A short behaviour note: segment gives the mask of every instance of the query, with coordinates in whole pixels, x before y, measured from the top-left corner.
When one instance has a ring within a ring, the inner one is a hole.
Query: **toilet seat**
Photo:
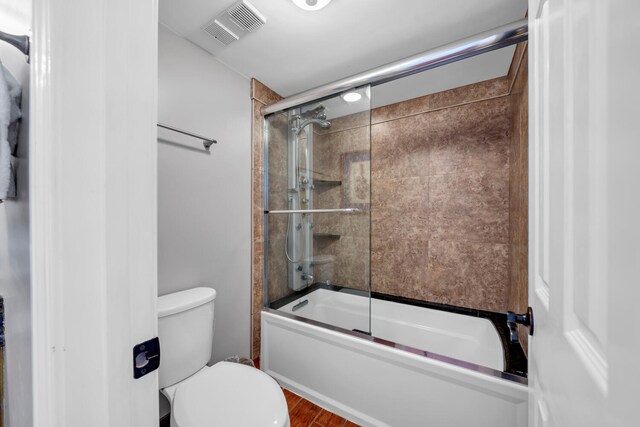
[[[263,426],[282,427],[289,426],[288,408],[282,390],[276,381],[258,369],[236,363],[220,362],[209,368],[201,371],[176,386],[172,409],[172,417],[177,427],[211,427],[215,426],[234,427],[259,427]]]

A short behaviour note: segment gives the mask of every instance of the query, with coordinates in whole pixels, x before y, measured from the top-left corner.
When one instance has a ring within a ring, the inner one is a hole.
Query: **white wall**
[[[251,200],[250,81],[223,65],[207,52],[180,38],[160,24],[159,29],[159,88],[158,121],[217,139],[219,144],[213,146],[210,153],[204,151],[201,141],[162,129],[158,130],[158,165],[159,295],[199,286],[213,287],[217,291],[212,363],[237,353],[249,357],[250,331],[250,205]]]
[[[18,198],[0,204],[0,295],[4,298],[6,322],[6,357],[5,424],[13,427],[32,426],[32,420],[31,309],[30,298],[31,293],[30,266],[29,163],[29,67],[23,54],[6,43],[0,43],[0,60],[21,84],[23,88],[22,105],[23,117],[17,155],[17,182]],[[27,34],[31,27],[31,2],[20,0],[0,0],[0,14],[3,18],[1,31],[16,34]]]

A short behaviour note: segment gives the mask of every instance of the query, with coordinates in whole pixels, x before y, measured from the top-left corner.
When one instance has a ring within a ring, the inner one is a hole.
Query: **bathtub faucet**
[[[313,275],[308,274],[304,273],[301,278],[302,278],[303,281],[313,281],[314,277]]]
[[[511,311],[507,311],[507,325],[509,329],[511,343],[519,343],[517,324],[521,324],[528,327],[529,331],[529,335],[533,335],[534,329],[534,324],[532,308],[528,307],[526,314],[517,314]]]

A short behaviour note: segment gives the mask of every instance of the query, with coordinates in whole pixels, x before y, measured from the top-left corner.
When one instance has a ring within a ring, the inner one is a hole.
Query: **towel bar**
[[[29,62],[30,40],[28,36],[24,35],[20,36],[21,35],[14,35],[0,31],[0,40],[7,42],[15,47],[27,56],[27,62]]]
[[[212,144],[217,144],[217,141],[215,139],[209,138],[196,134],[171,126],[161,123],[157,123],[157,126],[166,129],[193,137],[202,140],[204,147],[208,152]]]

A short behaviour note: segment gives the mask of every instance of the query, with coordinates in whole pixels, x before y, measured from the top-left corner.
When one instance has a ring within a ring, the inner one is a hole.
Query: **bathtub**
[[[323,407],[364,426],[429,426],[442,427],[467,425],[494,427],[523,427],[527,425],[527,378],[507,372],[510,356],[494,320],[467,312],[459,313],[396,302],[380,297],[371,299],[371,317],[369,317],[369,299],[361,293],[346,290],[317,288],[288,298],[263,311],[261,317],[261,368],[284,386]]]

